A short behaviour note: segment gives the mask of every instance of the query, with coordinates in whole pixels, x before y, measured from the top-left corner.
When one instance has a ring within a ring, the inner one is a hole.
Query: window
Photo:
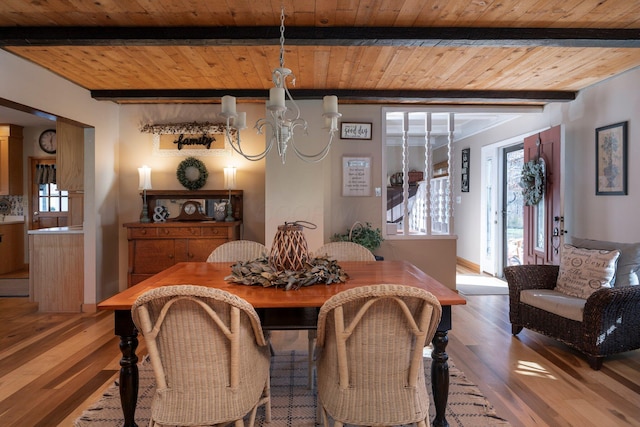
[[[386,211],[387,235],[409,236],[446,235],[450,233],[449,221],[451,210],[449,170],[449,140],[452,136],[452,126],[453,114],[418,111],[385,111],[385,138],[383,158],[387,175],[386,198]]]
[[[39,199],[38,210],[40,213],[47,212],[68,212],[68,192],[63,190],[58,190],[56,183],[49,183],[47,184],[39,184],[38,201]]]

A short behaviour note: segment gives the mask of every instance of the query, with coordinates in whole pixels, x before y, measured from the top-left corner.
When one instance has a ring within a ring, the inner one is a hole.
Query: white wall
[[[471,147],[471,160],[470,193],[461,193],[458,185],[455,189],[454,199],[460,196],[461,204],[455,204],[456,233],[459,237],[457,256],[480,265],[481,253],[481,147],[497,143],[515,136],[562,124],[565,134],[565,163],[563,167],[564,206],[565,226],[571,236],[626,242],[640,242],[640,228],[637,221],[636,206],[640,206],[640,169],[633,167],[633,160],[640,157],[640,146],[637,142],[640,138],[640,68],[582,91],[574,102],[550,104],[546,106],[543,113],[527,115],[481,134],[456,142],[454,154],[460,160],[462,148]],[[629,121],[628,150],[629,167],[628,184],[628,196],[595,196],[595,128],[624,121]]]

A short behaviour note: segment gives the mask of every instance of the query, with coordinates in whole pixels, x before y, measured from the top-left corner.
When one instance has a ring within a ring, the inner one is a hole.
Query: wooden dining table
[[[228,282],[225,278],[231,274],[231,263],[182,262],[173,266],[99,303],[97,309],[114,311],[115,325],[115,334],[120,337],[120,348],[122,355],[120,362],[120,393],[125,427],[137,426],[134,420],[139,382],[136,349],[138,345],[138,332],[131,317],[131,308],[137,297],[152,289],[168,285],[191,284],[221,289],[237,295],[252,304],[266,324],[265,329],[309,329],[315,327],[317,310],[332,296],[342,291],[355,287],[374,284],[402,284],[427,290],[437,298],[442,307],[442,316],[433,340],[431,375],[436,415],[432,426],[449,426],[444,415],[448,398],[449,376],[448,357],[446,353],[447,335],[452,326],[452,306],[467,303],[458,294],[407,261],[370,261],[366,262],[340,261],[339,265],[348,275],[347,282],[329,285],[319,284],[294,290],[273,287],[249,286]],[[280,325],[269,321],[270,312],[284,310],[294,314],[287,316],[278,316]],[[307,315],[296,318],[301,309]]]

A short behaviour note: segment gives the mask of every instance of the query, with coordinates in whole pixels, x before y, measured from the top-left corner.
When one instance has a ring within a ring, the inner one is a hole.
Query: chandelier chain
[[[285,18],[284,6],[281,9],[281,15],[280,36],[280,68],[284,68],[284,50],[285,38],[284,36],[285,28],[284,24]]]

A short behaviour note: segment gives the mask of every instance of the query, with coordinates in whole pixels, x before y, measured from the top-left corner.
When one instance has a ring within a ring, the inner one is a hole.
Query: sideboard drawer
[[[157,228],[140,228],[128,227],[128,240],[134,239],[143,238],[152,238],[157,237]]]
[[[228,228],[224,227],[214,227],[210,228],[202,229],[202,236],[221,237],[226,237],[228,233]]]
[[[200,227],[168,227],[166,228],[158,228],[158,235],[164,237],[181,237],[185,238],[201,236],[202,232]]]

